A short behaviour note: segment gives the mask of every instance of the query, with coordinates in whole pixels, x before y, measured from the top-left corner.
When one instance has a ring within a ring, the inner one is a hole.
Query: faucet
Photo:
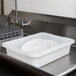
[[[17,6],[17,0],[15,0],[15,19],[12,19],[11,22],[14,23],[15,23],[22,26],[26,26],[30,25],[31,21],[32,20],[29,20],[25,19],[27,20],[22,19],[18,19],[18,15]]]

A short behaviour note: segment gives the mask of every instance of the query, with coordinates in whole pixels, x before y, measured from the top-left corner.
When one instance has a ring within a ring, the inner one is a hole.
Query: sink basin
[[[59,58],[60,58],[70,53],[70,49],[71,45],[75,42],[75,40],[70,38],[58,36],[53,34],[43,32],[39,32],[41,33],[38,33],[28,36],[13,40],[9,41],[3,43],[3,48],[4,46],[7,50],[7,53],[8,55],[13,57],[17,59],[27,63],[34,66],[39,67],[40,67]]]

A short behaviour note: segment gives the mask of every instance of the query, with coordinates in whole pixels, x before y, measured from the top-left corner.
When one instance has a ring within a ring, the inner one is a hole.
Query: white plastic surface
[[[39,67],[40,67],[59,58],[64,56],[70,53],[70,48],[71,44],[72,44],[76,41],[74,40],[73,39],[59,36],[48,33],[41,32],[39,33],[28,36],[13,40],[6,42],[3,43],[3,48],[4,46],[7,50],[7,54],[17,59],[25,62],[34,66]]]
[[[47,39],[33,39],[26,42],[22,46],[20,50],[25,54],[27,53],[29,55],[32,57],[36,56],[37,57],[38,56],[39,57],[40,54],[42,55],[43,53],[45,53],[45,50],[50,49],[50,48],[53,48],[59,44],[51,40],[47,40]],[[40,53],[40,52],[42,52]]]

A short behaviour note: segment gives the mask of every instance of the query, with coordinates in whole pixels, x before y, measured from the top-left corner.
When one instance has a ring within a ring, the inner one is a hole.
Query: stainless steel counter
[[[49,73],[50,74],[52,74],[56,76],[68,70],[69,69],[74,68],[72,67],[76,66],[76,48],[71,48],[70,53],[70,54],[59,59],[55,61],[44,66],[40,68],[40,69],[45,71]]]

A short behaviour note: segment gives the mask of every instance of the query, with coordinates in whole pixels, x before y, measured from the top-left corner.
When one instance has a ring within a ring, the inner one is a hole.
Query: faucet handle
[[[22,26],[27,26],[31,24],[31,20],[23,20],[23,18],[21,22]]]
[[[23,26],[27,26],[31,24],[31,20],[25,19],[27,20],[23,19],[19,19],[18,22],[19,25]]]

